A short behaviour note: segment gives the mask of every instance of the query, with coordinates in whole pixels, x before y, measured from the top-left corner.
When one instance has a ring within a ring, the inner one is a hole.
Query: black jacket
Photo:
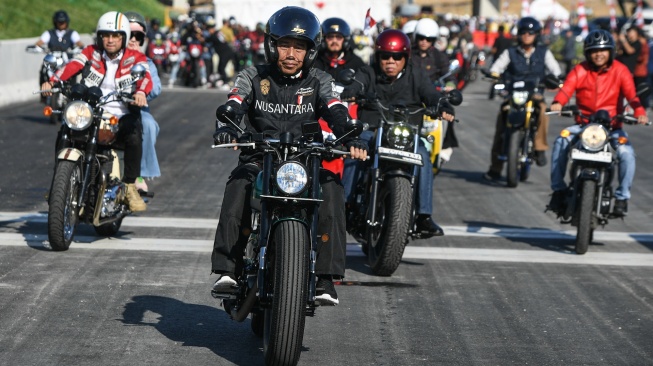
[[[350,50],[345,51],[343,56],[339,59],[333,59],[322,49],[319,53],[313,67],[325,71],[333,77],[336,82],[339,82],[339,73],[345,69],[352,69],[356,71],[360,68],[366,65],[362,59],[356,55]]]
[[[426,56],[422,58],[421,53],[418,47],[413,47],[410,62],[412,66],[423,70],[432,82],[436,82],[441,77],[448,72],[449,66],[449,58],[445,53],[441,52],[434,47],[430,47],[426,52]],[[451,75],[444,80],[446,81],[454,81],[456,76]]]

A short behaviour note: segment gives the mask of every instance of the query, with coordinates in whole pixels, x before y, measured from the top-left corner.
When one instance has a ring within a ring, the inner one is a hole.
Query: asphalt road
[[[349,240],[346,283],[337,288],[342,305],[319,310],[314,318],[308,318],[300,365],[651,365],[653,361],[653,210],[652,172],[653,128],[627,126],[639,158],[627,220],[615,220],[595,233],[595,242],[584,256],[573,254],[574,228],[559,224],[552,214],[543,212],[550,195],[548,168],[534,168],[530,180],[512,189],[480,179],[489,164],[489,152],[498,102],[486,100],[487,83],[478,80],[465,91],[465,103],[457,109],[461,123],[456,127],[461,145],[435,181],[435,220],[445,228],[445,237],[411,242],[399,270],[391,277],[373,277],[355,241]],[[212,90],[167,89],[151,106],[161,128],[157,148],[163,177],[148,183],[155,194],[146,212],[125,219],[118,237],[99,240],[91,227],[81,225],[69,252],[50,252],[47,243],[45,194],[50,184],[56,130],[40,113],[41,107],[36,101],[0,109],[0,356],[0,365],[261,365],[263,344],[249,330],[249,321],[234,323],[210,295],[210,254],[226,178],[236,161],[235,152],[210,148],[215,108],[226,99],[225,93]],[[572,121],[553,117],[549,137],[551,145],[556,134]]]

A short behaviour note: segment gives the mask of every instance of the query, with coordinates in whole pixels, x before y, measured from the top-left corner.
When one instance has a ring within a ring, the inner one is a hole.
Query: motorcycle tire
[[[413,196],[413,190],[408,179],[404,177],[395,176],[387,178],[379,193],[379,198],[377,202],[375,222],[380,223],[375,227],[368,227],[367,233],[368,253],[368,258],[371,269],[374,274],[380,276],[391,276],[399,266],[409,237]]]
[[[94,229],[96,233],[100,236],[106,237],[110,237],[116,235],[118,232],[120,228],[122,221],[122,219],[120,219],[109,223],[98,226],[94,226]]]
[[[509,147],[507,163],[507,186],[512,188],[517,187],[520,179],[520,171],[522,167],[521,159],[522,153],[522,143],[524,136],[524,131],[517,130],[512,132],[509,138]]]
[[[268,249],[268,279],[273,285],[271,306],[265,309],[264,332],[264,352],[266,365],[296,365],[300,357],[305,325],[305,311],[308,293],[309,267],[308,269],[310,240],[306,227],[302,223],[292,220],[287,220],[278,223],[272,235],[274,242],[272,247]]]
[[[578,214],[578,223],[575,247],[576,254],[585,254],[587,251],[593,237],[593,227],[592,220],[594,213],[594,207],[597,184],[594,180],[589,180],[583,181]]]
[[[82,183],[81,169],[76,162],[68,161],[60,161],[57,165],[54,176],[51,191],[49,197],[48,224],[48,240],[53,251],[63,251],[68,250],[74,236],[75,230],[79,220],[78,213],[78,209],[75,204],[78,198],[80,187]]]

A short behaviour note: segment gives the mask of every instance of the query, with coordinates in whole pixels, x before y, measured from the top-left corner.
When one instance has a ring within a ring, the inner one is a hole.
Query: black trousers
[[[249,231],[251,218],[250,201],[252,186],[260,169],[255,164],[241,164],[233,170],[226,185],[223,203],[216,232],[212,257],[212,273],[239,273],[243,253],[247,240],[245,233]],[[318,241],[316,268],[316,275],[330,275],[336,278],[344,277],[346,250],[346,239],[344,193],[344,189],[339,177],[332,172],[322,169],[320,176],[320,182],[323,194],[323,200],[318,209],[319,220],[317,237],[327,232],[329,237],[327,242]]]

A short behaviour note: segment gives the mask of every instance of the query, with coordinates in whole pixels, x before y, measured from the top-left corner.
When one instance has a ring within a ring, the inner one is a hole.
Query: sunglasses
[[[435,42],[435,37],[426,37],[421,35],[417,35],[416,37],[417,41],[420,41],[427,40],[427,41],[432,43]]]
[[[381,59],[382,60],[386,61],[390,59],[391,58],[395,60],[396,61],[402,60],[405,57],[403,53],[396,53],[382,52],[384,53],[380,53],[379,56]]]
[[[145,33],[139,32],[132,32],[131,35],[131,39],[135,39],[134,38],[142,45],[144,43],[145,37]]]
[[[538,34],[538,32],[534,30],[529,30],[525,31],[521,31],[520,30],[519,35],[529,34],[527,35],[534,35]]]

